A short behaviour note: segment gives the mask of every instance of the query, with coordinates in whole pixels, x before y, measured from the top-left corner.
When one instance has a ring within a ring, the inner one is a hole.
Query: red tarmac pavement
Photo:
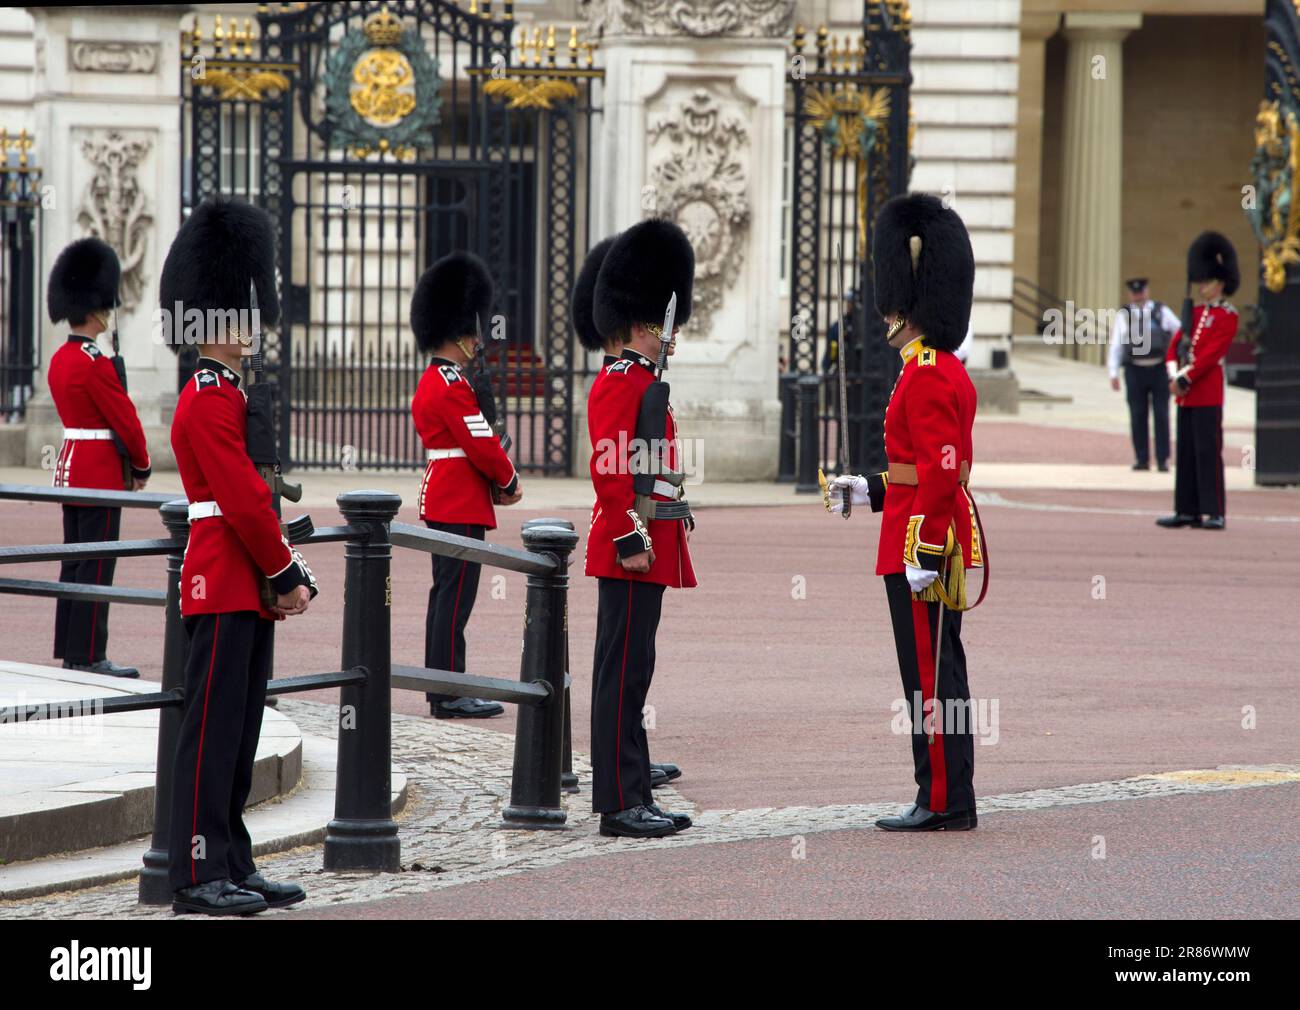
[[[1296,518],[1300,497],[1283,491],[1235,495],[1226,533],[1157,530],[1151,518],[1168,507],[1167,494],[1011,492],[983,510],[994,573],[989,601],[967,618],[965,636],[974,696],[998,707],[997,742],[976,747],[976,787],[983,794],[1113,779],[1148,772],[1236,764],[1295,763],[1300,756],[1300,692],[1296,691],[1300,625],[1293,606],[1300,531]],[[865,512],[847,522],[829,516],[810,498],[804,507],[705,509],[693,541],[701,587],[667,594],[651,703],[654,707],[653,755],[682,764],[681,793],[703,808],[814,805],[912,798],[907,741],[891,732],[892,706],[900,692],[883,590],[869,569],[878,524]],[[343,549],[328,544],[307,552],[325,592],[307,616],[288,621],[279,631],[277,672],[280,676],[338,668]],[[524,579],[485,571],[469,636],[470,672],[517,677]],[[398,550],[393,579],[395,660],[421,663],[428,558]],[[587,747],[595,585],[581,574],[580,545],[570,603],[575,747]],[[0,654],[15,661],[49,662],[54,601],[7,596],[0,599]],[[152,608],[115,606],[111,622],[110,657],[159,676],[161,612]],[[57,508],[3,502],[0,517],[8,542],[52,542],[61,539]],[[117,584],[161,588],[160,558],[121,561]],[[518,523],[539,513],[524,506],[502,511],[495,541],[518,546]],[[162,527],[150,511],[129,511],[124,518],[123,537],[155,537]],[[56,565],[6,566],[10,577],[55,577]],[[399,711],[426,712],[421,695],[396,693]],[[513,713],[485,725],[510,732]],[[586,513],[565,512],[585,536]],[[414,494],[414,482],[395,478],[390,486]],[[1246,706],[1255,712],[1256,728],[1242,728]],[[1042,505],[1114,511],[1041,511]]]
[[[976,832],[901,835],[872,830],[816,833],[803,836],[802,859],[791,837],[732,843],[669,846],[618,840],[619,855],[596,857],[413,896],[289,913],[294,918],[532,918],[561,917],[664,918],[982,918],[1294,918],[1300,881],[1300,844],[1294,831],[1296,787],[1285,786],[1192,796],[1091,804],[985,817]],[[1190,940],[1173,927],[1156,942],[1176,945]]]

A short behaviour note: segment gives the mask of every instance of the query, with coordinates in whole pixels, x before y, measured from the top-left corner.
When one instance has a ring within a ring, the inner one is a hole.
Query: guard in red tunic
[[[594,290],[592,320],[597,333],[620,339],[625,348],[594,385],[588,401],[588,425],[593,451],[590,470],[597,498],[587,544],[586,574],[598,578],[598,611],[593,673],[592,725],[593,809],[601,815],[601,835],[660,837],[691,826],[687,815],[664,812],[653,803],[651,765],[642,714],[655,665],[655,643],[665,587],[688,588],[697,585],[687,543],[692,517],[680,490],[683,478],[677,427],[656,367],[662,339],[670,345],[675,335],[662,333],[666,307],[676,294],[676,324],[690,320],[695,256],[686,235],[670,221],[650,220],[631,227],[613,242],[600,266]]]
[[[200,312],[203,321],[197,370],[179,394],[170,439],[189,506],[190,533],[181,573],[180,606],[189,643],[185,677],[186,705],[177,743],[170,822],[170,874],[174,911],[222,915],[250,913],[300,902],[306,894],[297,884],[269,881],[256,871],[243,810],[251,785],[273,651],[274,622],[305,611],[317,585],[301,554],[284,539],[269,489],[246,452],[247,404],[240,371],[251,337],[250,283],[255,285],[262,327],[274,325],[280,315],[275,280],[276,255],[271,221],[264,211],[243,203],[209,199],[198,206],[178,232],[165,261],[160,282],[160,304],[165,314],[181,307],[186,319],[175,319],[166,336],[173,351],[194,333],[188,315]]]
[[[51,322],[68,322],[71,334],[52,356],[48,372],[50,392],[65,431],[55,465],[53,486],[123,491],[143,489],[150,475],[150,461],[142,426],[111,359],[98,348],[96,337],[107,329],[119,296],[120,263],[112,248],[95,237],[75,241],[59,254],[49,278],[47,300]],[[65,667],[121,677],[138,677],[137,669],[117,665],[106,659],[108,603],[59,600],[56,607],[54,654]],[[119,539],[121,507],[66,505],[62,508],[65,543],[112,541]],[[113,584],[115,558],[62,563],[59,581],[107,586]]]
[[[912,746],[918,794],[915,803],[900,815],[878,820],[880,828],[897,831],[970,830],[977,822],[973,778],[973,732],[965,655],[961,641],[966,569],[983,567],[985,559],[976,510],[967,488],[972,460],[972,431],[977,395],[963,365],[954,354],[966,335],[973,299],[974,259],[967,231],[959,216],[935,197],[917,194],[894,198],[882,210],[875,225],[874,260],[876,305],[886,321],[889,345],[899,350],[904,362],[885,414],[885,446],[889,470],[868,477],[839,476],[831,488],[878,513],[883,510],[876,573],[884,577],[905,697],[912,716]],[[842,511],[842,496],[832,511]]]
[[[1235,248],[1223,234],[1206,231],[1193,242],[1188,251],[1188,283],[1196,283],[1201,304],[1193,309],[1189,334],[1170,345],[1166,360],[1170,378],[1170,389],[1177,402],[1176,439],[1175,514],[1155,521],[1165,528],[1189,527],[1225,529],[1226,499],[1222,453],[1222,420],[1226,377],[1221,363],[1239,328],[1237,310],[1223,297],[1235,293],[1241,280]]]
[[[623,349],[623,343],[620,333],[605,335],[598,330],[593,316],[595,285],[606,255],[618,236],[610,236],[594,246],[585,259],[571,294],[571,318],[580,346],[592,353],[603,352],[602,365],[596,374],[588,391],[588,413],[591,399],[610,366],[620,359]],[[657,788],[681,777],[681,769],[676,764],[664,762],[650,762],[651,788]],[[592,506],[592,521],[594,522],[599,506],[598,500]]]
[[[428,458],[419,496],[419,514],[429,528],[481,540],[496,526],[494,504],[513,505],[522,499],[519,477],[492,422],[495,412],[490,389],[484,383],[476,391],[467,370],[475,359],[479,335],[487,331],[494,287],[486,266],[471,253],[457,252],[444,257],[422,274],[410,304],[410,325],[420,350],[433,355],[411,401],[412,416]],[[433,579],[426,616],[425,668],[458,672],[466,671],[465,630],[476,600],[481,565],[433,554]],[[428,694],[431,711],[436,718],[484,718],[501,714],[505,709],[494,701]]]

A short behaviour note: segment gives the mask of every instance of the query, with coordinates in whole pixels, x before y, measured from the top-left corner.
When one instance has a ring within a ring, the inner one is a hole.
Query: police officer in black
[[[1150,410],[1154,421],[1155,456],[1159,472],[1167,471],[1170,452],[1169,405],[1169,389],[1164,367],[1167,349],[1180,332],[1180,320],[1168,306],[1151,298],[1147,278],[1137,277],[1125,281],[1130,303],[1117,312],[1112,326],[1108,359],[1111,387],[1117,392],[1120,388],[1120,368],[1123,372],[1131,424],[1131,436],[1135,452],[1134,470],[1148,470],[1150,463],[1147,416]]]

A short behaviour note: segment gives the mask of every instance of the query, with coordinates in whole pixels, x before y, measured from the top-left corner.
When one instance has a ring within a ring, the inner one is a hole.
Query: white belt
[[[188,507],[188,518],[190,522],[205,518],[218,517],[223,515],[218,505],[215,501],[198,502],[190,503]]]
[[[654,488],[653,493],[666,496],[673,499],[677,499],[679,489],[667,481],[656,479],[654,483]]]
[[[68,428],[64,428],[63,433],[64,440],[100,440],[111,441],[114,437],[114,432],[110,429]]]
[[[465,458],[466,454],[465,450],[461,448],[447,448],[443,449],[431,449],[427,450],[427,459],[430,461],[453,458]]]

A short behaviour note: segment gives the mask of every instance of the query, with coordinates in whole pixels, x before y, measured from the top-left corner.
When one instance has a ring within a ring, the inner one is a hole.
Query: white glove
[[[905,565],[905,572],[911,591],[918,594],[934,582],[939,573],[931,570]]]
[[[870,507],[871,503],[868,480],[864,477],[855,475],[842,475],[834,478],[829,485],[832,497],[831,512],[837,515],[843,511],[843,489],[849,489],[851,504],[855,506],[864,505]]]

